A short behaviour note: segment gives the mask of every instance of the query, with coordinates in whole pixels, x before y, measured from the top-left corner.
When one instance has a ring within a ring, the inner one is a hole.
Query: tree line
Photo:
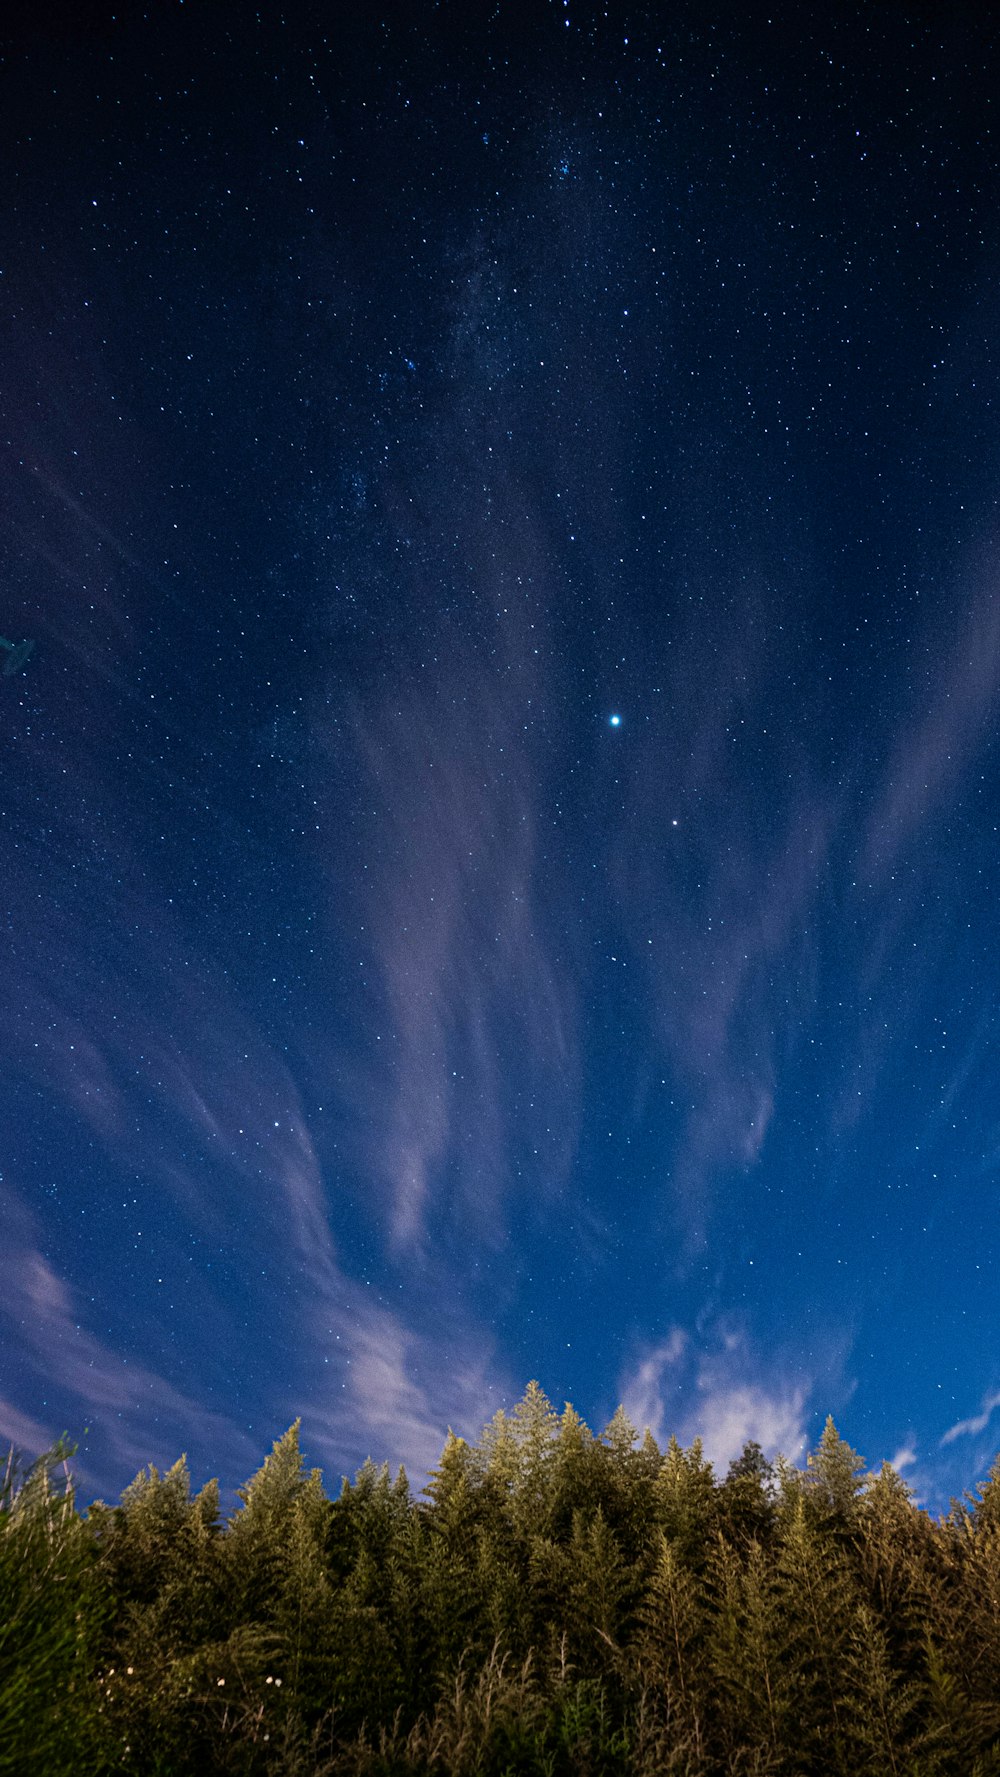
[[[25,1471],[11,1454],[0,1495],[0,1773],[252,1774],[537,1774],[774,1777],[981,1777],[1000,1772],[1000,1458],[980,1491],[934,1520],[889,1465],[872,1475],[830,1421],[802,1469],[749,1444],[720,1481],[696,1443],[640,1441],[621,1409],[597,1437],[569,1405],[559,1416],[534,1382],[511,1413],[498,1412],[474,1444],[450,1434],[423,1496],[413,1497],[405,1474],[367,1462],[332,1501],[301,1458],[298,1423],[283,1435],[224,1520],[215,1481],[193,1495],[186,1463],[141,1472],[115,1504],[78,1511],[65,1450],[58,1446]]]

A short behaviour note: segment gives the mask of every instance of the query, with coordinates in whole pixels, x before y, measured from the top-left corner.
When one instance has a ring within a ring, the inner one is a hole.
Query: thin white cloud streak
[[[620,1391],[623,1406],[631,1422],[641,1430],[649,1429],[658,1442],[663,1442],[675,1428],[667,1422],[667,1408],[663,1397],[670,1376],[674,1376],[673,1391],[678,1391],[681,1385],[680,1365],[688,1347],[688,1336],[683,1329],[675,1326],[663,1340],[647,1348],[638,1359],[632,1371],[623,1378]]]
[[[1000,1406],[1000,1390],[987,1394],[983,1399],[979,1413],[953,1424],[942,1436],[939,1441],[941,1446],[945,1446],[962,1437],[982,1435],[993,1415]]]
[[[756,588],[744,562],[733,568],[735,593],[720,584],[720,550],[701,560],[699,544],[689,551],[691,586],[700,593],[690,623],[671,623],[659,699],[646,714],[650,725],[628,734],[632,792],[616,860],[619,910],[635,957],[644,966],[650,995],[651,1061],[666,1077],[684,1121],[664,1151],[663,1163],[689,1259],[707,1240],[720,1186],[735,1172],[760,1164],[774,1119],[781,1112],[782,1066],[816,1002],[819,940],[815,924],[839,813],[839,798],[819,787],[800,725],[794,725],[775,690],[783,666],[791,673],[791,622],[783,626],[783,593],[762,576]],[[705,623],[708,610],[718,613],[711,635]]]
[[[50,950],[9,1053],[102,1144],[116,1173],[135,1173],[155,1214],[162,1217],[164,1193],[173,1204],[170,1240],[180,1245],[195,1230],[208,1257],[213,1246],[252,1293],[259,1345],[293,1353],[258,1391],[278,1430],[299,1412],[336,1469],[371,1452],[407,1462],[418,1475],[436,1458],[448,1419],[474,1421],[491,1395],[489,1347],[475,1330],[454,1323],[440,1332],[411,1326],[341,1268],[333,1232],[330,1191],[293,1076],[216,973],[190,953],[168,918],[124,901],[122,926],[157,931],[146,948],[141,979],[111,948],[100,973],[60,968],[83,938],[73,921],[50,934]],[[79,1417],[107,1442],[110,1466],[122,1474],[194,1442],[226,1468],[254,1466],[260,1453],[226,1416],[209,1412],[126,1345],[117,1350],[87,1329],[93,1309],[42,1257],[38,1238],[25,1227],[18,1242],[12,1240],[13,1197],[6,1204],[0,1295],[18,1353],[18,1385],[8,1404],[20,1430],[32,1428],[31,1404],[53,1390],[79,1403]],[[217,1387],[246,1339],[212,1280],[217,1273],[203,1269],[195,1281],[210,1360],[200,1386]],[[109,1216],[110,1246],[121,1245],[120,1264],[130,1265],[133,1217],[117,1202],[94,1206]],[[162,1303],[153,1333],[169,1341],[171,1311]],[[151,1331],[148,1314],[141,1312],[135,1341],[144,1346]],[[75,981],[72,1005],[55,988],[69,977]],[[50,1440],[30,1437],[33,1450]]]
[[[370,1455],[404,1465],[418,1484],[438,1458],[448,1422],[477,1431],[487,1404],[499,1391],[489,1341],[459,1313],[446,1316],[437,1302],[431,1307],[429,1330],[419,1328],[392,1310],[364,1283],[346,1275],[338,1261],[330,1228],[323,1175],[303,1118],[279,1131],[268,1161],[286,1206],[295,1269],[309,1289],[298,1292],[294,1319],[303,1348],[327,1359],[304,1374],[301,1410],[309,1442],[333,1465],[356,1464]]]
[[[328,1378],[311,1384],[302,1412],[311,1437],[340,1460],[348,1450],[378,1453],[423,1474],[439,1454],[446,1419],[468,1413],[470,1405],[490,1396],[489,1355],[483,1350],[476,1362],[477,1339],[466,1326],[441,1334],[422,1333],[389,1308],[363,1283],[348,1277],[339,1265],[329,1227],[322,1174],[305,1126],[301,1124],[290,1141],[287,1135],[269,1157],[287,1209],[296,1269],[310,1287],[299,1298],[295,1316],[299,1333],[311,1350],[336,1353]]]
[[[355,1466],[368,1457],[405,1465],[412,1482],[419,1487],[439,1458],[448,1425],[466,1435],[476,1435],[497,1404],[511,1394],[508,1380],[493,1373],[489,1348],[470,1329],[457,1329],[451,1338],[421,1334],[378,1305],[363,1300],[364,1290],[354,1286],[342,1297],[337,1322],[343,1329],[344,1360],[338,1385],[325,1396],[317,1391],[304,1416],[310,1442],[333,1467]]]
[[[51,1447],[54,1443],[58,1434],[54,1429],[20,1410],[13,1402],[0,1396],[0,1452],[12,1445],[19,1452],[35,1456]]]
[[[435,760],[435,725],[412,709],[388,741],[376,771],[392,817],[404,810],[420,810],[409,831],[400,834],[401,866],[383,925],[380,959],[398,1062],[382,1161],[393,1192],[392,1234],[403,1247],[418,1238],[437,1170],[457,1143],[472,1133],[462,1109],[464,1097],[479,1137],[479,1191],[497,1197],[504,1151],[501,1104],[501,1061],[490,1032],[529,992],[550,1009],[547,1034],[556,1055],[563,1046],[557,1003],[524,917],[530,875],[529,800],[520,787],[495,789],[458,754]],[[464,1090],[457,1085],[459,1070],[472,1076]]]
[[[899,737],[887,765],[880,792],[868,824],[862,866],[870,875],[890,869],[903,849],[946,799],[991,731],[1000,703],[1000,601],[992,584],[982,585],[969,604],[958,636],[947,652],[941,671],[933,676],[926,705]],[[934,649],[934,637],[928,639],[928,652]]]
[[[800,1024],[814,1000],[815,957],[809,927],[833,830],[833,814],[821,804],[804,801],[789,809],[783,832],[768,857],[759,839],[734,820],[732,845],[701,860],[703,888],[697,899],[649,894],[644,912],[651,945],[634,926],[633,944],[641,956],[644,948],[653,999],[653,1026],[676,1088],[690,1105],[679,1148],[670,1165],[672,1183],[691,1246],[704,1241],[717,1181],[733,1168],[750,1169],[760,1161],[781,1094],[780,1053],[784,1021]],[[678,832],[676,846],[691,842]]]
[[[227,1166],[245,1187],[253,1181],[259,1212],[239,1230],[239,1246],[248,1255],[266,1256],[295,1281],[290,1303],[280,1318],[289,1322],[285,1336],[305,1356],[288,1381],[297,1391],[287,1410],[301,1413],[309,1446],[338,1472],[372,1454],[405,1465],[419,1481],[437,1459],[448,1420],[476,1429],[497,1389],[489,1343],[459,1316],[448,1320],[435,1305],[429,1330],[414,1325],[341,1267],[331,1227],[327,1185],[294,1084],[283,1063],[247,1029],[227,1018],[210,1047],[218,1056],[242,1058],[237,1078],[224,1062],[193,1080],[191,1059],[175,1054],[160,1070],[168,1097],[201,1133],[208,1152],[227,1155]],[[246,1080],[253,1081],[253,1103],[248,1102]]]
[[[163,1450],[167,1438],[224,1444],[229,1451],[249,1447],[228,1416],[208,1409],[148,1366],[114,1351],[87,1329],[77,1293],[61,1278],[38,1246],[32,1220],[8,1185],[0,1192],[0,1207],[5,1233],[3,1287],[0,1291],[0,1321],[6,1324],[8,1338],[16,1337],[23,1367],[32,1376],[41,1395],[60,1390],[80,1403],[81,1417],[101,1426],[114,1465],[122,1470],[149,1462],[151,1435]],[[13,1402],[4,1403],[34,1454],[51,1441],[41,1426]]]
[[[917,978],[900,965],[926,932],[927,879],[925,870],[903,871],[898,868],[906,852],[931,833],[935,818],[945,817],[978,755],[992,743],[1000,710],[1000,600],[993,584],[995,569],[988,563],[975,570],[965,608],[944,639],[939,621],[929,621],[920,633],[913,677],[924,687],[907,717],[897,722],[876,780],[878,788],[856,852],[856,914],[864,941],[857,973],[859,1020],[854,1076],[831,1111],[831,1134],[835,1140],[852,1129],[870,1112],[893,1054],[908,1043],[926,1017],[926,967]],[[985,1010],[966,1052],[943,1085],[933,1119],[945,1121],[979,1059],[992,1019],[992,1007]],[[884,984],[891,974],[893,988],[887,1001]],[[953,879],[955,863],[949,858],[947,869]]]
[[[312,1216],[311,1239],[317,1243],[328,1236],[328,1226],[315,1222],[315,1198],[305,1208],[291,1184],[315,1159],[303,1133],[306,1118],[292,1076],[217,975],[186,953],[170,923],[162,920],[138,984],[113,954],[99,977],[77,972],[73,1005],[42,983],[36,984],[31,1016],[17,1033],[13,1051],[27,1072],[64,1101],[102,1145],[117,1168],[165,1185],[191,1220],[218,1237],[238,1235],[246,1224],[247,1185],[253,1182],[253,1213],[272,1239],[305,1214]],[[274,1189],[273,1165],[290,1184],[283,1202]],[[169,1141],[163,1141],[163,1122],[179,1125]],[[213,1190],[205,1191],[205,1164],[213,1167]],[[82,935],[67,934],[63,950]]]
[[[253,1276],[265,1261],[272,1276],[291,1279],[291,1287],[259,1298],[256,1312],[272,1336],[301,1356],[269,1389],[276,1421],[301,1414],[313,1446],[338,1472],[373,1454],[404,1463],[420,1479],[437,1458],[448,1421],[476,1429],[496,1391],[489,1346],[476,1330],[434,1314],[440,1331],[414,1328],[338,1265],[322,1171],[292,1086],[275,1058],[259,1047],[251,1052],[256,1104],[238,1103],[228,1074],[192,1076],[193,1061],[177,1054],[157,1060],[160,1089],[203,1137],[203,1153],[187,1142],[187,1165],[166,1161],[157,1167],[161,1182],[175,1191],[181,1211],[192,1206],[204,1162],[212,1156],[217,1190],[229,1180],[228,1252]],[[210,1411],[135,1356],[112,1348],[89,1331],[79,1296],[43,1256],[16,1199],[8,1192],[3,1204],[5,1241],[0,1313],[18,1343],[21,1387],[39,1395],[56,1390],[78,1401],[80,1417],[103,1434],[115,1469],[125,1473],[193,1442],[231,1469],[237,1460],[250,1471],[260,1453],[226,1415]],[[51,1441],[15,1401],[7,1403],[19,1441],[35,1452]],[[254,1194],[239,1217],[233,1213],[252,1182]]]
[[[750,1441],[757,1441],[768,1455],[800,1456],[806,1445],[806,1412],[810,1389],[805,1383],[764,1381],[744,1338],[716,1329],[709,1347],[696,1343],[684,1329],[675,1326],[665,1339],[641,1351],[621,1384],[621,1397],[628,1416],[641,1429],[648,1427],[661,1445],[672,1433],[683,1446],[700,1437],[705,1455],[717,1472],[725,1469]]]
[[[580,1118],[577,988],[552,927],[561,912],[564,862],[554,846],[546,773],[553,759],[551,705],[557,698],[551,616],[563,589],[553,583],[553,512],[517,450],[511,390],[496,386],[496,330],[482,324],[491,305],[496,256],[474,238],[456,288],[450,396],[421,426],[420,446],[398,471],[379,447],[365,475],[366,522],[336,570],[338,586],[351,579],[387,633],[375,670],[348,678],[335,665],[312,722],[319,820],[331,836],[327,852],[332,946],[343,944],[345,927],[368,948],[363,979],[370,989],[353,1055],[334,1060],[359,1172],[370,1177],[382,1226],[397,1258],[426,1259],[443,1229],[495,1247],[505,1239],[507,1204],[520,1182],[536,1199],[558,1190],[568,1174]],[[386,560],[392,561],[391,597],[385,597]]]
[[[757,1383],[706,1391],[703,1401],[691,1414],[685,1427],[684,1440],[689,1442],[693,1434],[701,1437],[705,1456],[719,1472],[740,1454],[748,1441],[755,1441],[771,1456],[779,1452],[792,1459],[803,1454],[807,1437],[804,1419],[806,1391],[800,1387],[776,1394]]]
[[[503,1237],[503,1205],[516,1177],[517,1150],[538,1152],[535,1180],[544,1191],[561,1185],[573,1150],[578,1116],[575,994],[567,973],[556,964],[546,919],[538,825],[538,787],[527,734],[537,687],[534,669],[522,668],[516,647],[500,668],[445,638],[438,650],[449,662],[425,688],[404,690],[378,711],[356,711],[353,726],[369,810],[364,870],[355,888],[375,983],[367,1041],[371,1065],[353,1075],[361,1164],[381,1181],[387,1230],[397,1254],[424,1248],[430,1218],[441,1213],[489,1244]]]

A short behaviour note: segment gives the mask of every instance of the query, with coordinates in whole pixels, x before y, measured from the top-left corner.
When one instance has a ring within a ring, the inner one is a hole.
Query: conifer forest
[[[559,1416],[534,1382],[511,1414],[497,1413],[475,1445],[450,1433],[424,1494],[414,1499],[406,1476],[368,1462],[332,1501],[300,1452],[298,1423],[281,1437],[225,1521],[214,1481],[193,1495],[186,1463],[141,1472],[116,1504],[77,1509],[68,1454],[59,1446],[27,1469],[10,1456],[0,1503],[0,1773],[232,1773],[469,1774],[566,1773],[757,1777],[982,1777],[1000,1770],[1000,1460],[983,1488],[935,1520],[887,1463],[874,1475],[829,1421],[802,1469],[749,1444],[719,1479],[699,1449],[639,1438],[621,1410],[597,1438],[569,1405]]]

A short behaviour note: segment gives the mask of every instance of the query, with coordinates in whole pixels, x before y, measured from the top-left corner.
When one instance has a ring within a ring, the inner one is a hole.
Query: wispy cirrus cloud
[[[935,662],[929,673],[922,661],[918,672],[928,688],[908,722],[903,725],[892,748],[866,832],[862,867],[874,874],[890,869],[902,850],[959,783],[978,749],[985,743],[1000,706],[1000,606],[992,582],[992,571],[981,570],[981,584],[969,599],[954,638],[942,644],[935,634],[925,636],[924,650]]]
[[[647,896],[643,911],[644,930],[633,927],[635,948],[646,960],[654,1037],[674,1083],[689,1106],[669,1171],[680,1217],[691,1248],[704,1242],[718,1184],[730,1172],[752,1168],[760,1161],[781,1094],[783,1061],[814,1004],[817,943],[810,930],[835,821],[834,808],[821,798],[802,796],[791,800],[776,833],[751,830],[743,814],[734,811],[730,845],[700,850],[698,811],[668,836],[681,886],[671,895],[670,876]],[[700,891],[692,898],[686,878],[696,868]]]
[[[0,1451],[11,1446],[23,1453],[38,1454],[47,1449],[55,1442],[58,1432],[53,1426],[47,1425],[19,1409],[12,1401],[0,1397]]]
[[[683,1383],[682,1362],[689,1347],[689,1337],[681,1327],[673,1327],[664,1339],[645,1348],[638,1357],[632,1369],[623,1377],[620,1387],[622,1404],[632,1423],[642,1430],[648,1428],[660,1443],[676,1429],[667,1422],[666,1392],[679,1393]]]
[[[292,1340],[308,1356],[296,1366],[296,1402],[311,1446],[336,1471],[355,1466],[370,1455],[406,1466],[419,1485],[440,1454],[444,1428],[450,1421],[467,1431],[477,1431],[501,1385],[494,1367],[492,1343],[464,1314],[460,1300],[447,1311],[435,1300],[419,1325],[363,1280],[349,1275],[340,1263],[332,1234],[326,1182],[303,1117],[287,1120],[262,1142],[266,1167],[280,1193],[285,1219],[285,1263],[290,1274],[299,1280],[288,1313]]]
[[[724,540],[710,552],[693,540],[681,552],[692,615],[671,614],[652,650],[660,659],[640,724],[628,731],[622,764],[629,777],[626,817],[615,835],[616,911],[646,982],[650,1072],[660,1071],[682,1116],[670,1128],[661,1160],[689,1257],[704,1246],[720,1196],[736,1175],[760,1164],[781,1102],[789,1061],[815,1004],[821,943],[816,927],[842,802],[813,758],[797,705],[781,689],[794,670],[783,591],[757,580],[744,560],[726,570]]]
[[[801,1385],[777,1392],[757,1382],[740,1385],[715,1387],[705,1385],[703,1399],[690,1416],[685,1434],[687,1442],[694,1435],[701,1436],[705,1456],[720,1471],[741,1452],[748,1441],[756,1441],[768,1455],[781,1453],[793,1459],[802,1455],[808,1442],[805,1415],[807,1392]]]
[[[706,1337],[695,1338],[677,1326],[662,1341],[642,1349],[621,1383],[622,1402],[631,1420],[641,1429],[647,1425],[660,1444],[672,1434],[685,1446],[700,1437],[705,1456],[719,1472],[740,1453],[748,1441],[757,1441],[768,1455],[800,1456],[806,1445],[809,1385],[800,1379],[765,1377],[762,1364],[755,1359],[744,1336],[718,1327]]]
[[[359,1167],[377,1181],[380,1212],[395,1252],[420,1250],[435,1215],[460,1224],[489,1245],[502,1236],[502,1206],[528,1156],[540,1162],[529,1170],[548,1190],[561,1183],[575,1142],[579,1113],[575,985],[557,959],[544,882],[547,865],[540,829],[537,748],[538,671],[506,628],[502,608],[496,614],[498,660],[444,635],[436,642],[437,667],[355,712],[351,731],[363,774],[364,816],[353,892],[371,971],[366,1066],[350,1070]]]
[[[203,1231],[225,1225],[226,1263],[252,1281],[265,1270],[273,1281],[270,1291],[256,1294],[254,1354],[264,1346],[287,1353],[263,1388],[274,1420],[254,1437],[230,1409],[210,1410],[202,1404],[209,1376],[201,1376],[193,1394],[171,1377],[171,1325],[177,1310],[162,1297],[141,1315],[141,1340],[158,1344],[165,1354],[160,1368],[138,1354],[135,1342],[98,1336],[85,1292],[62,1276],[43,1253],[33,1219],[8,1186],[0,1204],[5,1233],[0,1318],[16,1336],[19,1354],[17,1396],[2,1403],[0,1428],[17,1443],[34,1452],[50,1443],[59,1426],[48,1427],[21,1403],[55,1396],[63,1418],[93,1430],[79,1473],[84,1486],[109,1474],[126,1477],[150,1460],[169,1461],[183,1448],[196,1450],[234,1479],[253,1469],[269,1436],[300,1414],[311,1449],[336,1473],[350,1470],[368,1454],[405,1463],[418,1482],[435,1462],[448,1421],[474,1432],[488,1415],[497,1389],[491,1342],[457,1310],[429,1312],[418,1326],[340,1264],[331,1226],[327,1183],[290,1080],[265,1049],[241,1050],[254,1060],[254,1103],[241,1102],[226,1067],[199,1067],[175,1045],[169,1055],[154,1056],[163,1093],[189,1123],[182,1156],[161,1158],[153,1169],[181,1215]],[[201,1308],[212,1317],[215,1382],[246,1362],[245,1341],[227,1308],[206,1296]],[[194,1200],[211,1167],[213,1207],[194,1220]]]
[[[954,1424],[945,1431],[939,1441],[942,1446],[948,1445],[960,1438],[968,1436],[979,1436],[984,1432],[992,1417],[1000,1406],[1000,1389],[986,1394],[983,1398],[979,1412]]]
[[[23,1387],[32,1383],[37,1400],[56,1394],[63,1404],[77,1403],[79,1420],[100,1428],[99,1449],[93,1453],[103,1471],[133,1472],[150,1460],[153,1437],[158,1455],[176,1454],[193,1440],[208,1446],[222,1444],[231,1455],[249,1454],[251,1445],[226,1413],[212,1410],[131,1353],[118,1351],[88,1328],[80,1294],[61,1276],[39,1246],[34,1220],[8,1185],[0,1193],[5,1244],[0,1320],[18,1340]],[[35,1453],[52,1441],[53,1430],[9,1400],[4,1403],[5,1434]],[[84,1482],[91,1476],[89,1451],[80,1470]]]
[[[11,1437],[34,1451],[52,1440],[35,1402],[57,1398],[62,1420],[92,1427],[81,1475],[126,1479],[148,1460],[168,1460],[187,1447],[238,1480],[258,1462],[262,1444],[296,1414],[335,1473],[371,1453],[406,1462],[418,1476],[435,1460],[449,1418],[474,1428],[488,1414],[492,1388],[492,1346],[460,1313],[443,1316],[437,1298],[420,1326],[394,1305],[343,1265],[334,1235],[334,1206],[343,1187],[320,1159],[301,1093],[288,1065],[217,969],[190,949],[177,922],[134,889],[128,868],[117,914],[122,936],[101,947],[100,960],[69,968],[70,958],[91,956],[82,931],[87,909],[73,907],[49,925],[7,1032],[7,1055],[102,1156],[99,1197],[86,1207],[104,1220],[108,1261],[125,1275],[144,1276],[141,1246],[154,1237],[164,1272],[184,1282],[118,1316],[115,1334],[96,1332],[95,1308],[79,1275],[62,1274],[45,1255],[36,1222],[10,1188],[3,1202],[5,1244],[0,1266],[0,1313],[14,1330],[19,1362],[4,1406]],[[255,1385],[272,1419],[253,1432],[240,1420],[241,1380],[250,1357],[259,1370],[263,1351],[276,1354]],[[182,1385],[174,1368],[175,1337],[194,1314],[202,1327],[202,1358]],[[137,959],[127,937],[139,927],[151,936]],[[244,1305],[252,1304],[254,1335],[248,1354]],[[206,1396],[226,1403],[216,1412],[200,1406]],[[16,1155],[7,1150],[6,1171],[16,1173]]]
[[[324,1327],[340,1326],[341,1361],[329,1387],[316,1386],[303,1417],[311,1445],[335,1472],[344,1472],[369,1457],[405,1465],[412,1483],[419,1487],[438,1460],[448,1425],[465,1436],[475,1436],[497,1407],[513,1394],[509,1379],[495,1371],[491,1345],[477,1329],[457,1323],[453,1329],[417,1329],[376,1301],[366,1300],[363,1286],[348,1286],[338,1294],[338,1307]]]
[[[389,853],[370,901],[377,961],[387,1008],[389,1098],[381,1153],[376,1158],[390,1192],[390,1231],[399,1248],[419,1240],[434,1190],[457,1143],[470,1138],[469,1113],[480,1142],[478,1186],[483,1200],[496,1199],[505,1158],[500,1101],[502,1059],[491,1037],[495,1020],[507,1011],[508,967],[520,976],[521,909],[529,886],[532,804],[523,764],[512,754],[509,775],[494,771],[486,712],[476,762],[469,758],[470,721],[446,711],[444,698],[429,705],[410,699],[401,710],[383,713],[376,738],[368,731],[364,747],[369,778],[380,801],[382,829]],[[506,723],[492,745],[502,748]]]

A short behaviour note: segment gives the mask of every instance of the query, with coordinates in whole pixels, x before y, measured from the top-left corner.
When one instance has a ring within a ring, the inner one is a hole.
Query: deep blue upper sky
[[[0,1438],[38,1449],[67,1428],[88,1488],[114,1494],[150,1459],[239,1483],[294,1416],[332,1483],[370,1453],[425,1471],[450,1425],[472,1435],[533,1376],[600,1428],[622,1399],[638,1424],[704,1443],[721,1468],[749,1437],[798,1459],[828,1413],[873,1465],[887,1456],[935,1507],[982,1476],[1000,1440],[1000,1296],[998,1292],[1000,713],[997,42],[981,8],[615,6],[430,4],[266,9],[190,1],[44,18],[5,42],[0,87],[0,431],[4,501],[0,634],[37,642],[23,673],[0,680],[0,886],[7,928],[0,1066]]]

